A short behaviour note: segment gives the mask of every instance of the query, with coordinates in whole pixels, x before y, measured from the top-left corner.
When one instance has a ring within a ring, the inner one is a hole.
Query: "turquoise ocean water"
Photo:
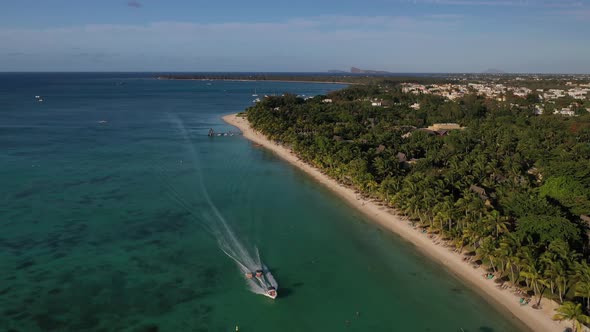
[[[238,112],[251,104],[255,88],[259,95],[288,92],[314,96],[343,86],[326,84],[248,82],[159,81],[142,74],[0,74],[0,296],[0,331],[234,331],[237,325],[240,331],[445,331],[485,332],[522,331],[513,319],[501,313],[434,262],[429,261],[401,239],[377,227],[304,174],[267,151],[257,148],[240,136],[208,138],[209,127],[222,132],[233,128],[221,122],[221,115]],[[252,249],[255,245],[279,282],[279,299],[273,300],[249,292],[236,265],[218,249],[216,241],[174,198],[181,197],[197,216],[211,213],[200,190],[199,177],[212,200],[243,243]],[[185,139],[177,123],[187,130]]]

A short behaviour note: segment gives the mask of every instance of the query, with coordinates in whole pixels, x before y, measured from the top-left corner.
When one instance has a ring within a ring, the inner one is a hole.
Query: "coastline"
[[[241,130],[245,138],[272,151],[280,157],[302,170],[342,198],[350,205],[363,213],[379,225],[397,234],[414,245],[419,250],[428,257],[442,265],[449,271],[469,284],[489,301],[508,313],[528,327],[530,331],[541,332],[561,332],[570,325],[554,321],[551,318],[557,305],[554,301],[542,299],[543,310],[532,309],[531,304],[523,307],[519,302],[519,296],[512,293],[508,290],[503,290],[498,287],[494,280],[488,280],[483,277],[484,269],[474,269],[471,264],[464,262],[461,255],[443,246],[437,244],[425,234],[415,229],[392,209],[377,204],[372,200],[362,198],[352,189],[343,186],[316,168],[304,162],[288,149],[269,140],[262,134],[253,129],[245,118],[233,114],[222,117],[225,122],[236,127]]]
[[[355,85],[362,84],[363,83],[346,82],[342,82],[338,81],[334,82],[330,81],[316,81],[294,80],[271,80],[273,79],[268,80],[246,79],[220,79],[212,78],[214,79],[194,78],[172,78],[158,77],[155,79],[162,80],[175,80],[198,81],[218,81],[241,82],[268,82],[291,83],[306,83],[329,84]]]

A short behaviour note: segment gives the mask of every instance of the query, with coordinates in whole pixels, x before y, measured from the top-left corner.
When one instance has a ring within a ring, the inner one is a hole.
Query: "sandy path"
[[[351,205],[365,214],[380,225],[394,232],[413,244],[422,252],[429,257],[445,266],[448,270],[473,286],[491,302],[508,311],[535,332],[562,332],[568,325],[564,323],[555,322],[551,318],[557,305],[554,301],[542,301],[543,310],[536,310],[531,307],[535,300],[534,298],[528,306],[521,306],[519,302],[520,297],[507,290],[501,290],[493,280],[487,280],[482,276],[485,272],[482,268],[476,269],[470,264],[463,261],[463,256],[454,252],[450,249],[436,244],[426,235],[415,229],[392,210],[376,204],[372,201],[363,199],[351,189],[343,186],[318,170],[302,161],[288,149],[272,142],[263,135],[252,129],[247,120],[234,114],[222,117],[224,121],[239,128],[242,132],[244,137],[272,151],[282,158],[301,169],[337,194]]]

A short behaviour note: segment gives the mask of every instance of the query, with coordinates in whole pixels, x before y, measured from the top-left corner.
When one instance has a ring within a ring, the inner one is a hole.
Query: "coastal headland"
[[[444,266],[447,270],[472,286],[490,302],[524,324],[530,331],[541,332],[562,332],[568,325],[551,320],[557,306],[555,302],[544,299],[542,309],[535,309],[530,306],[522,306],[519,300],[520,296],[512,293],[509,289],[501,289],[495,281],[485,278],[485,271],[481,268],[476,268],[471,264],[464,261],[464,257],[450,248],[444,246],[444,242],[432,239],[428,235],[413,227],[406,219],[395,210],[381,204],[377,201],[362,197],[351,188],[342,185],[310,164],[304,162],[289,149],[273,142],[252,128],[247,119],[237,114],[223,116],[225,122],[236,127],[241,130],[245,138],[273,152],[284,160],[297,167],[341,197],[350,205],[363,213],[377,224],[397,234],[412,244],[425,255]]]

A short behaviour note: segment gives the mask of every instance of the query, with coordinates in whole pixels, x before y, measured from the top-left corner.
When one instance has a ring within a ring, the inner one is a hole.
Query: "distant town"
[[[427,85],[414,83],[402,83],[402,92],[406,93],[421,94],[431,94],[441,96],[451,100],[455,100],[463,97],[467,94],[474,93],[478,95],[504,102],[511,96],[526,98],[535,101],[535,114],[539,115],[549,111],[555,114],[560,114],[566,116],[575,116],[577,111],[584,110],[590,112],[590,83],[585,82],[583,83],[572,81],[565,82],[564,88],[534,89],[516,84],[520,80],[516,78],[511,82],[513,85],[491,82],[478,83],[444,84],[431,84]],[[420,105],[413,105],[414,109]],[[562,106],[565,102],[566,106]]]
[[[513,109],[525,107],[533,108],[532,112],[537,115],[546,114],[556,114],[564,116],[576,116],[590,111],[590,75],[556,74],[510,74],[495,70],[489,70],[483,73],[463,74],[426,74],[394,73],[378,70],[369,70],[352,67],[350,71],[332,70],[325,73],[178,73],[157,76],[158,79],[203,80],[270,81],[284,81],[352,84],[376,84],[388,91],[392,84],[401,87],[401,92],[417,95],[428,95],[439,96],[451,101],[459,100],[467,95],[474,94],[499,102],[508,102]],[[371,99],[372,106],[388,107],[391,102],[386,99]],[[419,102],[409,106],[416,110],[420,109]],[[331,102],[328,98],[325,102]]]

